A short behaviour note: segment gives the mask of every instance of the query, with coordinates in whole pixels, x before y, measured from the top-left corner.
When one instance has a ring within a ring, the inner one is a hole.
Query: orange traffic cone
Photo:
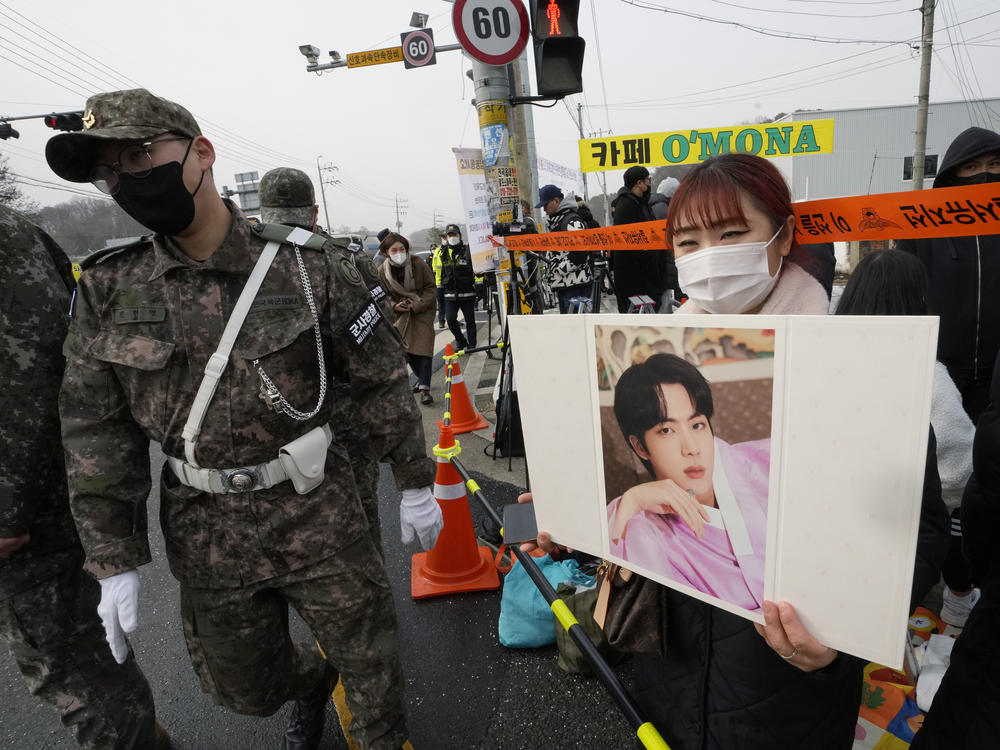
[[[461,434],[489,427],[487,420],[477,412],[470,399],[457,359],[452,361],[451,383],[450,396],[447,391],[448,378],[446,373],[446,399],[450,399],[446,406],[446,416],[450,416],[451,422],[451,429],[454,434]],[[445,351],[447,357],[455,354],[452,346],[448,344]]]
[[[465,485],[457,471],[447,458],[437,454],[437,470],[434,488],[434,495],[442,509],[444,525],[435,545],[430,551],[413,554],[411,568],[411,595],[416,599],[451,593],[498,589],[500,584],[491,548],[478,546],[469,508]],[[439,421],[440,437],[436,452],[458,447],[452,428]]]

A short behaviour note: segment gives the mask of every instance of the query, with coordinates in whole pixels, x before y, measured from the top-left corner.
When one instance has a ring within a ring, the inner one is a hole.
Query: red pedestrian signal
[[[549,21],[549,36],[560,36],[562,33],[559,24],[559,20],[561,13],[557,0],[550,0],[546,9],[546,15]]]
[[[561,97],[582,91],[582,68],[586,41],[578,36],[578,17],[580,0],[533,0],[531,7],[533,14],[533,34],[535,58],[537,94],[547,97]]]

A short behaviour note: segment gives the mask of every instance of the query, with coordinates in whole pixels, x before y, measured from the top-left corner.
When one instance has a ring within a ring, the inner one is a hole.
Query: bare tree
[[[38,204],[24,196],[16,175],[10,170],[7,155],[0,155],[0,205],[4,205],[30,215],[36,214],[38,210]]]

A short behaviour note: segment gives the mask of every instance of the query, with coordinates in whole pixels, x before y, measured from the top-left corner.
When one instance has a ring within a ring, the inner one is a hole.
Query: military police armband
[[[376,301],[372,299],[368,299],[349,320],[346,327],[346,331],[349,339],[355,346],[359,348],[371,339],[378,325],[382,323],[383,317]]]
[[[386,297],[386,292],[380,284],[375,284],[369,291],[370,296],[374,301],[378,302]]]

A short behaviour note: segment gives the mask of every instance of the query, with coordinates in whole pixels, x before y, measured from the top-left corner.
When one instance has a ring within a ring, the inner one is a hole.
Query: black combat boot
[[[323,675],[316,687],[305,697],[295,701],[289,723],[285,733],[283,746],[284,750],[314,750],[319,747],[323,734],[327,706],[331,703],[331,695],[338,678],[338,672],[327,663]]]

